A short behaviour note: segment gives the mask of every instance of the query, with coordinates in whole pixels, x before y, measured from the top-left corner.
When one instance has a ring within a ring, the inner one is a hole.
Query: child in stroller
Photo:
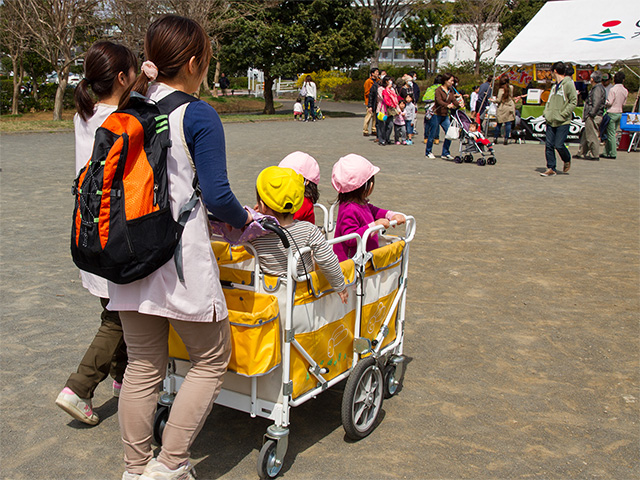
[[[476,162],[479,166],[496,164],[496,159],[494,155],[493,146],[489,140],[485,138],[479,129],[478,124],[471,121],[467,115],[461,110],[457,110],[454,115],[453,121],[457,123],[461,131],[459,146],[460,154],[454,158],[455,163],[471,163],[474,161],[473,154],[478,153],[481,155]],[[484,149],[486,146],[491,155],[486,159]]]

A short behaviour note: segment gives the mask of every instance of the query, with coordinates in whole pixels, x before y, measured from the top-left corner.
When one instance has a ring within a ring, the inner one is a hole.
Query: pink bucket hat
[[[310,155],[300,151],[296,151],[286,156],[278,165],[280,167],[293,169],[296,173],[300,174],[306,179],[318,185],[320,180],[320,170],[317,161]]]
[[[380,169],[372,164],[365,158],[356,154],[349,154],[339,159],[334,165],[332,172],[332,186],[340,193],[346,193],[351,192],[359,188],[380,171]]]

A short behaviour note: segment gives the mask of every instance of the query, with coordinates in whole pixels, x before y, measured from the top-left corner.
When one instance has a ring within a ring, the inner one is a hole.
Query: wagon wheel
[[[390,398],[395,395],[399,392],[402,386],[402,377],[398,378],[396,375],[397,371],[396,365],[392,364],[388,364],[384,370],[384,398],[386,399]]]
[[[157,445],[162,446],[162,437],[164,429],[168,420],[169,415],[170,411],[169,407],[162,405],[158,405],[157,410],[155,414],[153,426],[153,438]]]
[[[266,440],[259,453],[257,464],[258,474],[260,479],[271,479],[277,476],[282,468],[282,461],[278,461],[276,456],[277,444],[276,440],[269,439]]]
[[[358,440],[370,434],[377,425],[377,420],[382,409],[384,394],[384,381],[382,372],[373,357],[368,357],[358,362],[348,377],[343,396],[341,413],[343,426],[348,437],[354,440]]]

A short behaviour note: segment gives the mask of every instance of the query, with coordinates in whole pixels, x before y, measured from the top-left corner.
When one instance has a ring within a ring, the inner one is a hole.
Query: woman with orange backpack
[[[219,272],[209,239],[207,209],[219,219],[239,229],[252,221],[252,217],[240,204],[232,192],[227,178],[224,131],[218,114],[209,104],[194,98],[168,113],[171,146],[168,150],[166,163],[169,182],[170,207],[175,219],[199,183],[201,196],[185,223],[181,238],[182,280],[177,270],[177,263],[171,260],[144,278],[125,284],[109,283],[111,306],[120,312],[129,359],[119,402],[119,417],[126,469],[122,479],[193,479],[193,469],[189,459],[189,450],[205,421],[219,392],[230,356],[230,333],[227,309],[219,278]],[[146,60],[131,90],[157,103],[174,92],[197,93],[206,73],[212,53],[209,38],[201,26],[193,20],[173,15],[166,15],[151,23],[145,37],[144,49]],[[162,447],[156,459],[151,445],[158,392],[168,361],[168,333],[171,325],[186,345],[192,365],[175,399],[162,435]],[[121,100],[120,108],[126,108],[130,98],[128,90]]]

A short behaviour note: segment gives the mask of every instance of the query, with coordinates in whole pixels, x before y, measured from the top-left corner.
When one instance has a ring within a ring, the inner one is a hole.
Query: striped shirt
[[[289,233],[286,237],[290,240],[291,248],[301,249],[308,246],[312,250],[313,258],[335,291],[340,292],[345,289],[344,279],[337,257],[318,228],[309,222],[294,220],[293,224],[283,227]],[[287,267],[287,252],[278,236],[274,232],[250,241],[257,252],[260,265],[263,271],[268,274],[282,277],[286,277]],[[304,269],[301,261],[297,265],[298,275],[303,275],[305,267],[308,274],[314,270],[313,262],[310,253],[306,253],[301,257],[304,261]]]

